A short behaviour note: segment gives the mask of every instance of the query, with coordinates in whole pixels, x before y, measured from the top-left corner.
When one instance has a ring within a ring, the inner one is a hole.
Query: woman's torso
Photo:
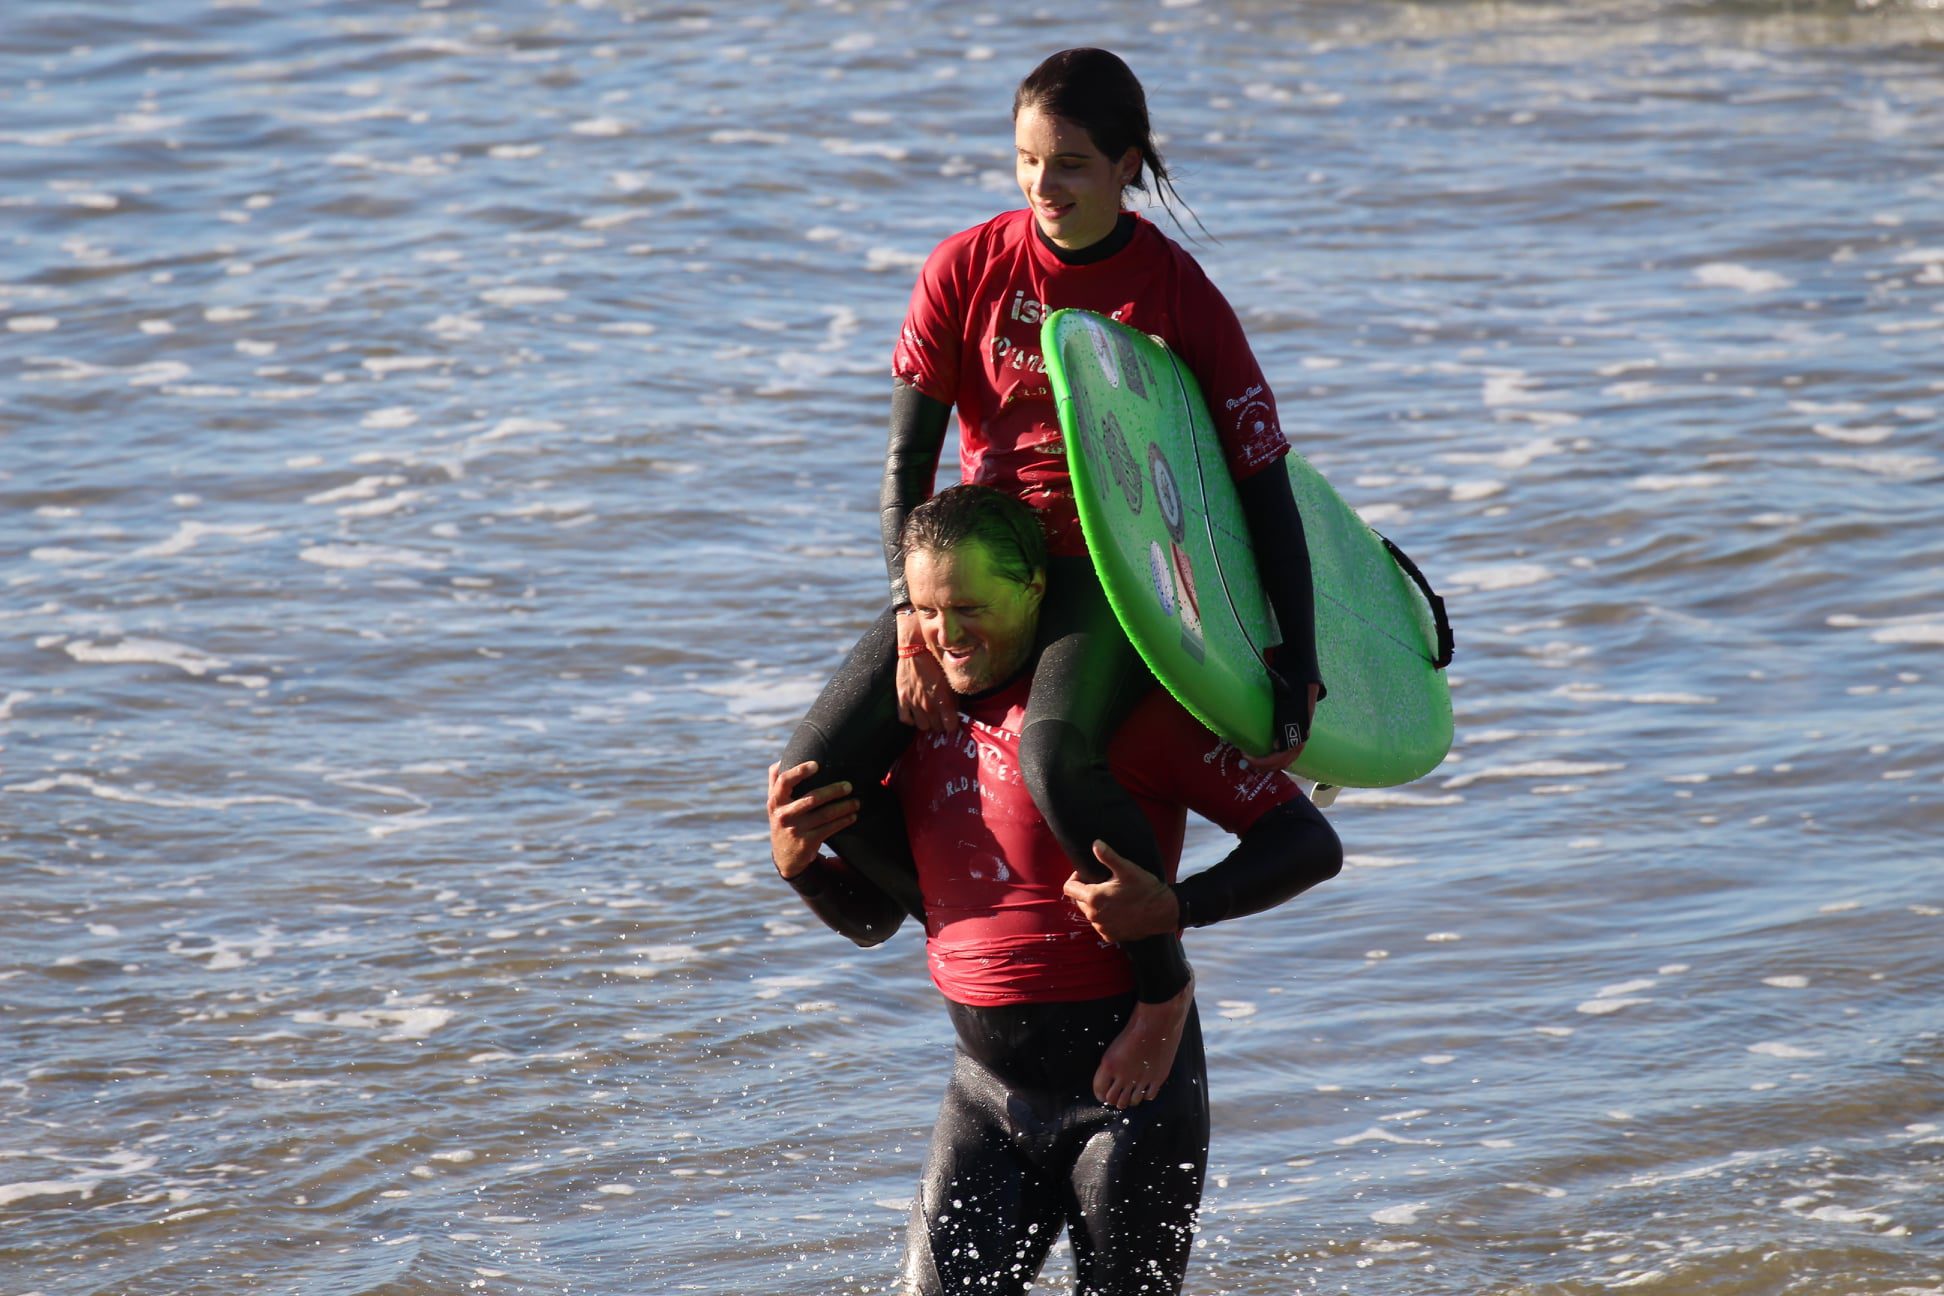
[[[896,375],[932,398],[957,406],[960,420],[960,471],[964,480],[1014,492],[1043,515],[1053,553],[1084,554],[1058,418],[1040,346],[1040,325],[1054,310],[1093,310],[1153,335],[1184,356],[1215,409],[1238,401],[1253,408],[1242,435],[1224,434],[1233,470],[1273,459],[1285,446],[1270,395],[1231,311],[1189,256],[1150,223],[1137,217],[1128,245],[1102,261],[1067,265],[1037,235],[1030,211],[1013,211],[948,239],[931,255],[916,287],[893,362]]]

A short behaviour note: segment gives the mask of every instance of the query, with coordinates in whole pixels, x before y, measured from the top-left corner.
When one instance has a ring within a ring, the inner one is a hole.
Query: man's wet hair
[[[907,556],[916,551],[948,552],[972,540],[982,544],[997,574],[1024,586],[1046,567],[1045,535],[1036,513],[1015,496],[988,486],[963,483],[943,490],[912,510],[901,531],[901,554]]]

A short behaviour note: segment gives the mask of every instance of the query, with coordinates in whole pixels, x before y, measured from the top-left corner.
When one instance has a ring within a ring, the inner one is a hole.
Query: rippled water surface
[[[883,1292],[950,1052],[915,934],[860,952],[818,927],[770,871],[760,811],[762,766],[883,594],[874,509],[891,343],[916,266],[936,239],[1012,205],[1007,107],[1016,78],[1061,45],[1111,44],[1143,74],[1183,192],[1213,235],[1196,251],[1242,314],[1300,448],[1442,585],[1458,627],[1457,746],[1444,769],[1408,789],[1346,794],[1331,814],[1352,856],[1342,877],[1279,912],[1193,934],[1216,1100],[1210,1193],[1189,1291],[1246,1294],[1934,1296],[1944,1291],[1944,703],[1944,15],[1922,5],[1153,3],[975,10],[934,1],[674,7],[642,0],[80,4],[10,3],[0,66],[0,1293]],[[1224,849],[1212,830],[1191,838],[1191,867]]]

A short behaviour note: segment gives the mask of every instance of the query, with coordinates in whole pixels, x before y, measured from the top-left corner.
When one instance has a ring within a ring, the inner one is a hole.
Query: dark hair
[[[1144,192],[1149,189],[1142,172],[1153,176],[1156,196],[1181,225],[1173,206],[1178,203],[1206,231],[1192,209],[1181,199],[1153,140],[1144,88],[1127,64],[1115,54],[1095,47],[1063,50],[1045,59],[1021,82],[1015,93],[1012,110],[1014,121],[1027,107],[1082,126],[1098,149],[1110,159],[1119,159],[1130,147],[1138,151],[1142,165],[1130,184]]]
[[[921,551],[944,553],[974,540],[983,546],[997,574],[1024,586],[1046,568],[1046,546],[1044,532],[1036,514],[1014,495],[984,485],[962,484],[943,490],[912,510],[906,519],[899,539],[902,556]]]

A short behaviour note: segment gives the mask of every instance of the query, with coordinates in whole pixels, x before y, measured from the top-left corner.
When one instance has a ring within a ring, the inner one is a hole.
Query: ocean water
[[[887,1291],[951,1044],[914,932],[863,952],[818,927],[770,871],[762,817],[763,767],[883,594],[875,515],[891,344],[916,266],[936,239],[1014,205],[1007,106],[1016,79],[1054,48],[1108,44],[1144,76],[1204,264],[1242,314],[1297,445],[1438,582],[1455,617],[1457,744],[1443,769],[1406,789],[1346,793],[1331,814],[1351,856],[1343,876],[1277,912],[1194,934],[1216,1119],[1192,1293],[1465,1296],[1938,1296],[1944,1285],[1944,168],[1944,10],[1924,3],[1101,3],[971,10],[930,0],[683,7],[642,0],[162,0],[142,5],[10,3],[0,69],[0,1293],[859,1293]],[[1212,829],[1191,835],[1189,868],[1225,849]],[[1064,1249],[1039,1290],[1071,1290]]]

